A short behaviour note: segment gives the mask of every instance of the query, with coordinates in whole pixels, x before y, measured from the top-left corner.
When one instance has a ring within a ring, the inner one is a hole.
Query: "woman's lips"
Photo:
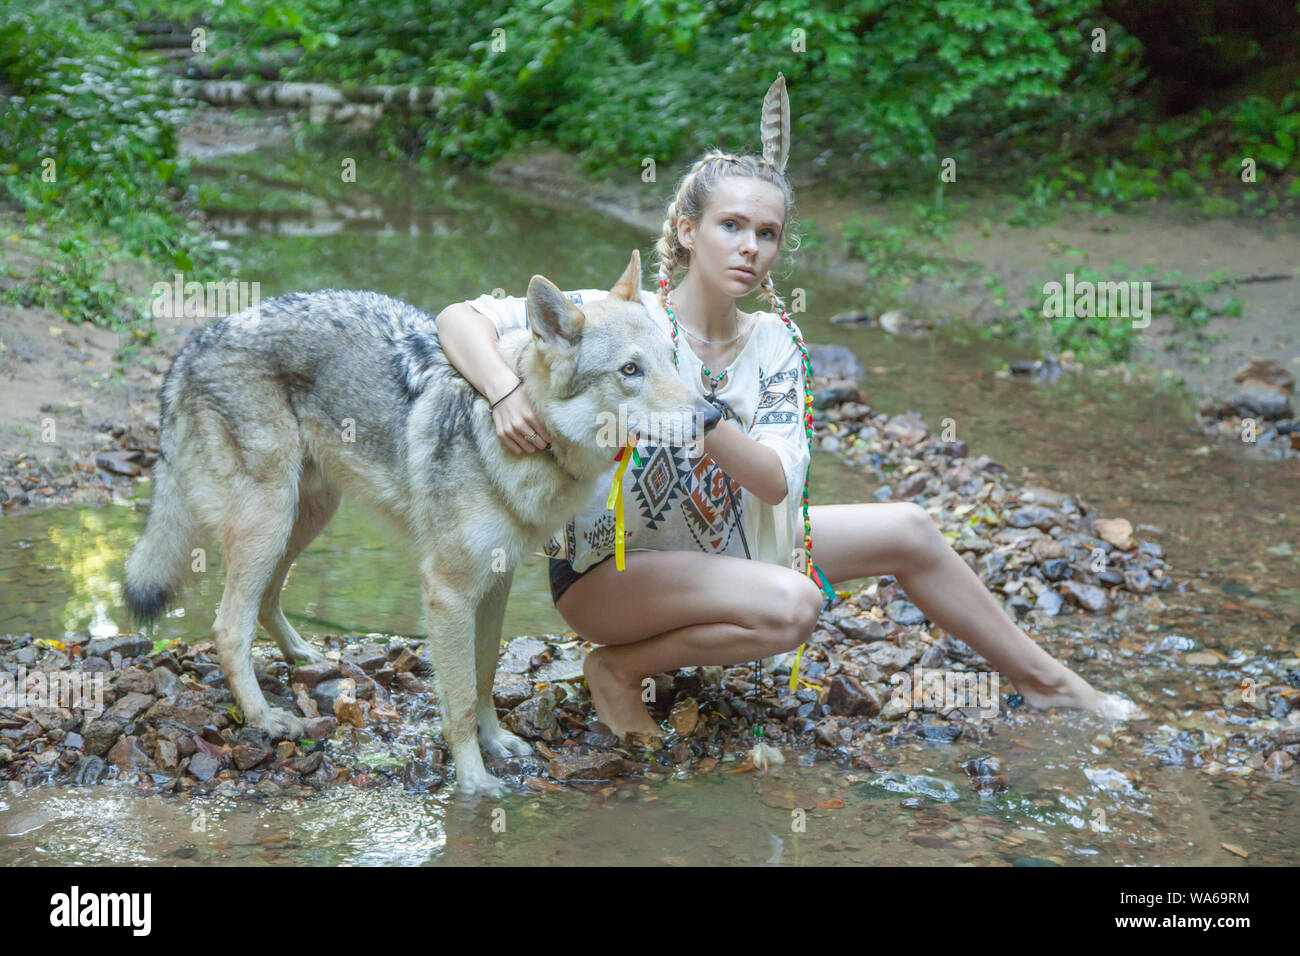
[[[751,271],[740,267],[730,267],[730,271],[732,271],[747,278],[754,278],[755,274]]]

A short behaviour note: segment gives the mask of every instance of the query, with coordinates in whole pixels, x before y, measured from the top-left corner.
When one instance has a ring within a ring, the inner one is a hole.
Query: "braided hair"
[[[794,218],[793,190],[784,174],[763,158],[751,155],[734,155],[713,148],[695,162],[679,183],[673,200],[669,206],[655,250],[659,275],[659,301],[671,320],[675,363],[677,359],[678,322],[667,301],[670,283],[677,267],[689,267],[691,252],[680,243],[677,231],[677,220],[684,215],[692,223],[699,223],[717,185],[726,178],[753,178],[769,183],[780,191],[784,201],[786,227],[782,231],[782,239],[795,238],[789,252],[798,248],[798,241],[789,225]],[[811,576],[813,572],[811,528],[809,513],[809,484],[813,443],[812,408],[812,369],[806,346],[787,313],[768,270],[758,287],[787,327],[802,356],[805,394],[804,423],[809,449],[809,464],[806,470],[801,504],[803,513],[805,573]]]

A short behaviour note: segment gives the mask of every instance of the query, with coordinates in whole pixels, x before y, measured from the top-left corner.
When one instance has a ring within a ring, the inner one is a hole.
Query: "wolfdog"
[[[658,443],[697,443],[718,419],[718,411],[683,385],[673,366],[671,345],[640,302],[640,256],[636,251],[609,296],[578,307],[548,279],[534,274],[526,291],[530,328],[506,331],[497,344],[553,439],[550,449],[525,456],[506,449],[497,436],[487,401],[450,365],[440,347],[432,314],[373,292],[327,290],[276,297],[194,334],[174,361],[160,393],[160,447],[147,526],[125,565],[125,602],[138,621],[149,622],[167,609],[193,575],[190,551],[199,540],[219,539],[224,555],[226,583],[212,632],[219,659],[247,724],[293,740],[304,736],[306,720],[269,705],[258,686],[249,653],[259,621],[289,660],[321,661],[324,657],[289,626],[278,604],[290,565],[333,516],[345,489],[399,528],[417,562],[444,737],[451,748],[460,792],[500,794],[503,786],[485,767],[478,743],[499,757],[531,753],[528,743],[499,726],[492,692],[506,601],[518,561],[589,501],[597,476],[607,472],[617,450],[602,422],[623,404],[630,434]],[[664,437],[658,423],[674,423],[675,437]]]

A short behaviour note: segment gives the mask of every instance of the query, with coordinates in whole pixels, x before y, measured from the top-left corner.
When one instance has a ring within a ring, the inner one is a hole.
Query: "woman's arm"
[[[492,412],[498,437],[506,447],[520,454],[531,454],[551,443],[551,435],[542,424],[522,387],[518,388],[519,378],[504,360],[497,347],[498,333],[493,321],[466,303],[455,303],[442,310],[436,319],[440,345],[450,364],[492,404],[506,396]],[[533,433],[538,436],[537,442],[528,439]]]
[[[492,403],[505,394],[518,383],[518,377],[509,367],[496,347],[498,336],[493,321],[464,302],[450,305],[439,313],[436,320],[440,344],[446,357],[462,376]]]
[[[731,478],[769,505],[778,505],[787,496],[787,483],[781,458],[775,451],[746,435],[729,420],[718,424],[703,441],[705,452],[716,461]]]

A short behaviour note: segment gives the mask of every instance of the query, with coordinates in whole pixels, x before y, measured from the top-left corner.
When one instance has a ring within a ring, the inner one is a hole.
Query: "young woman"
[[[660,269],[660,294],[641,293],[652,318],[674,339],[682,379],[722,409],[724,418],[703,441],[704,458],[641,446],[642,467],[628,467],[623,479],[629,526],[625,570],[617,571],[605,501],[610,482],[599,482],[589,507],[550,542],[552,592],[558,612],[581,637],[601,645],[587,657],[585,673],[599,719],[617,733],[663,734],[641,701],[642,678],[686,666],[737,664],[793,649],[811,636],[822,606],[822,591],[790,556],[804,541],[800,509],[810,454],[804,428],[803,348],[795,323],[774,312],[742,313],[736,300],[760,288],[778,311],[783,311],[769,275],[793,212],[793,192],[779,165],[761,158],[711,151],[695,164],[679,185],[656,248]],[[972,646],[1015,685],[1030,706],[1086,708],[1118,717],[1133,711],[1124,699],[1099,693],[1018,629],[921,507],[910,502],[815,505],[808,509],[814,560],[829,584],[891,573],[930,621]],[[522,298],[483,297],[449,307],[438,316],[439,339],[450,362],[492,403],[518,383],[494,347],[500,330],[526,325]],[[493,409],[498,436],[511,451],[530,455],[545,448],[551,437],[520,388]],[[745,545],[765,548],[766,560],[746,560]],[[686,277],[671,291],[668,285],[677,266],[687,267]],[[584,290],[569,294],[577,303],[605,292]]]

